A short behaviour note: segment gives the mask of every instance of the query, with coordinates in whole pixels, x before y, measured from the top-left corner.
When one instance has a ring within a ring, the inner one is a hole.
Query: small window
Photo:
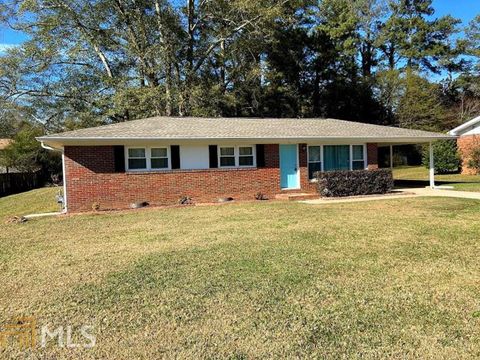
[[[362,145],[352,145],[352,169],[355,170],[360,170],[365,169],[364,150],[364,146]]]
[[[151,151],[151,168],[154,169],[166,169],[169,167],[168,164],[168,153],[167,148],[152,148]]]
[[[235,148],[233,147],[220,147],[220,167],[235,167]]]
[[[312,180],[315,178],[314,174],[319,171],[321,171],[322,164],[321,159],[321,146],[309,146],[308,151],[308,165],[309,179]]]
[[[146,149],[144,148],[129,148],[128,151],[128,168],[131,170],[136,170],[145,169],[147,168]]]
[[[239,147],[239,166],[253,166],[254,162],[253,147],[249,146],[250,147]]]

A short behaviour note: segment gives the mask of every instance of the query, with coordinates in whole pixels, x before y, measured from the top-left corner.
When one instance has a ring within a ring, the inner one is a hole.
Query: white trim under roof
[[[388,137],[365,137],[361,136],[355,137],[311,137],[307,138],[303,137],[263,138],[240,137],[230,138],[193,138],[137,137],[96,137],[82,138],[76,137],[72,138],[64,137],[39,137],[38,140],[54,148],[60,149],[66,146],[90,146],[113,145],[152,145],[160,143],[165,145],[206,144],[215,144],[219,143],[226,144],[234,144],[238,145],[245,144],[277,144],[281,143],[288,144],[319,142],[323,144],[348,144],[361,142],[368,143],[389,144],[401,145],[402,144],[413,144],[428,143],[432,141],[443,139],[453,139],[457,137],[449,135],[441,136],[437,136],[432,137],[400,137],[396,136]]]
[[[480,124],[480,116],[479,116],[455,128],[448,132],[449,135],[456,136],[460,136],[469,131],[475,128],[476,126]]]

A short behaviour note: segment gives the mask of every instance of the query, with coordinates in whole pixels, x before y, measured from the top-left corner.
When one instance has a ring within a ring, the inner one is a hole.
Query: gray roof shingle
[[[353,138],[374,139],[407,139],[418,138],[423,140],[430,139],[450,138],[446,134],[362,123],[332,119],[308,118],[301,119],[293,118],[230,118],[155,117],[71,131],[41,137],[37,140],[44,141],[81,140],[124,139],[179,139],[184,140],[207,139],[270,139],[340,139]]]

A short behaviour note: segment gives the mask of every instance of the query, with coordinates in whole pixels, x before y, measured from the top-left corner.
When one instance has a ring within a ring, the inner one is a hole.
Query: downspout
[[[429,144],[429,177],[430,187],[431,189],[435,189],[435,180],[434,173],[435,175],[434,157],[434,153],[432,143],[431,141]]]
[[[67,201],[66,180],[66,169],[65,162],[64,149],[58,149],[45,145],[42,140],[41,145],[41,147],[47,150],[54,151],[58,151],[62,153],[62,171],[63,191],[63,213],[67,213]]]

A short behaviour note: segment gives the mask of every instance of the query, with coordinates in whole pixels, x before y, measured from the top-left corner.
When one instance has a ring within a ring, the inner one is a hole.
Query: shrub
[[[477,171],[477,173],[480,172],[480,146],[476,146],[478,147],[473,148],[470,153],[468,163],[468,167],[469,167]]]
[[[375,194],[383,194],[391,191],[394,184],[392,173],[389,169],[380,169],[378,170],[364,170],[344,171],[322,172],[317,172],[318,186],[318,190],[321,196],[330,197],[338,197],[364,195]]]
[[[461,162],[461,158],[458,152],[456,140],[441,140],[433,143],[433,145],[435,173],[439,174],[443,174],[455,172],[459,170]],[[427,168],[429,168],[429,146],[425,146],[424,148],[422,160],[423,165]]]
[[[256,200],[261,200],[259,201],[268,200],[268,197],[264,194],[260,192],[257,192],[254,196]]]
[[[178,203],[181,205],[190,205],[194,204],[194,203],[191,197],[187,196],[183,196],[179,199]]]

